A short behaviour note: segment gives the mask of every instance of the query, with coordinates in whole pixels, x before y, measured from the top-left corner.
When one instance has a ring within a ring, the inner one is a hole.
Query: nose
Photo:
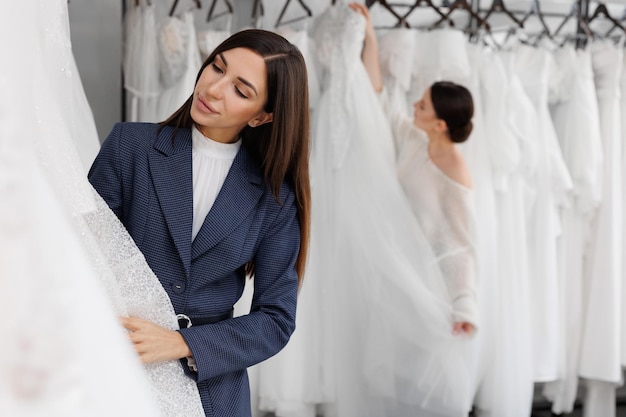
[[[226,85],[225,77],[221,77],[221,78],[214,80],[207,85],[206,91],[209,96],[215,99],[221,99],[223,98]]]

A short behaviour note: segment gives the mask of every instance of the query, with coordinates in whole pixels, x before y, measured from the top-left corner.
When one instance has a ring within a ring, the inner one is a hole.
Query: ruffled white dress
[[[0,105],[3,125],[9,134],[0,141],[0,187],[6,195],[13,195],[1,201],[0,246],[0,282],[15,291],[2,291],[0,331],[3,355],[0,364],[0,415],[93,416],[204,416],[195,382],[185,376],[178,360],[142,367],[117,319],[121,315],[132,315],[150,320],[170,329],[177,329],[177,322],[169,299],[125,229],[88,182],[73,141],[75,132],[86,131],[95,124],[93,118],[71,119],[85,102],[73,100],[77,93],[73,89],[82,87],[75,72],[69,71],[72,54],[67,21],[67,2],[50,0],[11,4],[1,27],[12,35],[21,34],[20,43],[10,44],[5,52],[10,59],[23,62],[25,67],[3,67],[0,77],[3,93]],[[71,122],[83,124],[76,128]]]
[[[314,35],[319,61],[324,67],[324,87],[314,122],[311,165],[314,237],[311,246],[319,248],[320,261],[316,267],[328,295],[324,309],[333,318],[326,328],[331,333],[335,355],[333,366],[336,385],[334,403],[327,415],[346,417],[415,415],[426,416],[465,416],[470,408],[472,395],[467,356],[467,340],[452,335],[453,313],[451,299],[438,262],[413,213],[396,175],[394,143],[388,123],[360,58],[365,26],[364,18],[342,3],[332,7],[319,17]]]

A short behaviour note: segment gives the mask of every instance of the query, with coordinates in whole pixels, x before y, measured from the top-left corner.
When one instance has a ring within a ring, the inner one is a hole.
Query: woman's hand
[[[184,358],[192,355],[190,350],[182,336],[179,332],[166,329],[149,321],[134,317],[125,318],[121,316],[120,320],[124,328],[129,331],[129,337],[141,359],[142,363],[153,363]]]
[[[347,5],[354,11],[364,16],[366,21],[366,40],[365,38],[366,44],[369,39],[376,39],[376,35],[371,18],[368,7],[362,3],[352,2]]]
[[[453,328],[453,334],[456,335],[464,334],[468,336],[471,336],[474,332],[475,328],[474,325],[468,322],[455,322]]]

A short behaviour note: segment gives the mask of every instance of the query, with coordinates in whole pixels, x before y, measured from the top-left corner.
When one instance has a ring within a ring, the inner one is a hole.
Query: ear
[[[444,133],[448,131],[447,123],[443,120],[441,119],[437,119],[436,122],[435,127],[435,131],[437,131],[439,133]]]
[[[273,113],[269,113],[263,112],[248,122],[248,125],[253,128],[270,122],[273,120]]]

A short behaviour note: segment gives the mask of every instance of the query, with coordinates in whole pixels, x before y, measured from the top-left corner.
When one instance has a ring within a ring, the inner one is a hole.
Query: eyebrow
[[[252,83],[245,79],[240,77],[237,77],[237,79],[245,85],[253,90],[256,95],[258,95],[258,93],[256,89]],[[226,67],[228,66],[227,60],[225,58],[222,53],[218,53],[218,55],[223,62]]]

